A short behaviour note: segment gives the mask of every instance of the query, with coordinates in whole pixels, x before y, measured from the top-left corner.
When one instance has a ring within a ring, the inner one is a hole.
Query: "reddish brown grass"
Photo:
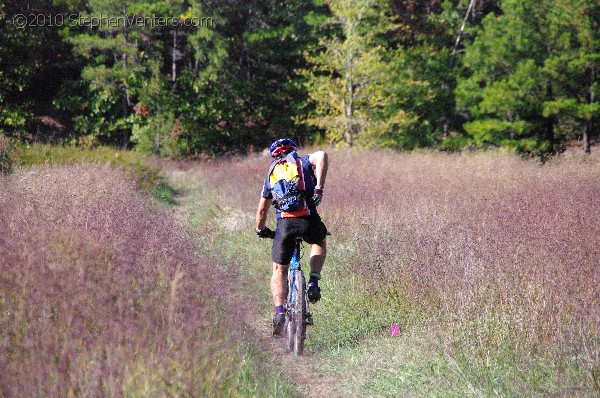
[[[216,283],[217,277],[208,263],[199,256],[186,233],[169,215],[151,209],[135,187],[135,183],[123,173],[108,167],[84,165],[52,168],[37,168],[19,172],[0,181],[0,396],[121,396],[125,395],[160,396],[167,394],[194,396],[218,396],[236,391],[239,345],[228,342],[240,340],[242,334],[236,326],[240,318],[236,311],[227,310],[228,317],[215,316],[223,304],[217,297],[223,296],[228,283]]]
[[[329,250],[346,250],[353,271],[361,277],[369,291],[402,298],[415,310],[415,315],[439,325],[450,341],[458,341],[476,354],[498,352],[507,349],[521,357],[551,352],[584,363],[587,369],[598,365],[600,313],[599,297],[600,275],[600,162],[598,158],[557,158],[544,165],[509,155],[491,153],[456,155],[434,154],[403,154],[366,152],[332,152],[330,171],[321,212],[339,246]],[[207,163],[198,174],[223,204],[253,214],[259,197],[259,190],[270,160],[262,156],[244,159]]]

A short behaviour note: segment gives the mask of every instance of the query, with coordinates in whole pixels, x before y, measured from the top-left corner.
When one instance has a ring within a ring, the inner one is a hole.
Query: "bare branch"
[[[464,18],[458,35],[456,39],[452,53],[454,55],[456,52],[458,45],[463,33],[468,17],[471,13],[474,6],[477,0],[470,0],[466,13]]]

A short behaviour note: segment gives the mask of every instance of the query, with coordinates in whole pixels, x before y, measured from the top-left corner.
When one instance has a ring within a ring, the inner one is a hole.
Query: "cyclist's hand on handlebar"
[[[261,230],[255,229],[255,232],[258,237],[263,238],[273,238],[275,234],[275,232],[271,230],[267,227],[265,227],[265,228]]]
[[[314,201],[315,206],[319,206],[323,198],[323,189],[321,188],[315,188],[313,197],[312,198],[313,203]]]

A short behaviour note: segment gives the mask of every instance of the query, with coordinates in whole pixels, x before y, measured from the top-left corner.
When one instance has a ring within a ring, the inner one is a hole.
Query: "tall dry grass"
[[[0,181],[0,396],[30,397],[37,396],[164,396],[168,395],[205,396],[234,395],[245,388],[252,392],[251,380],[241,380],[243,349],[239,342],[243,336],[239,324],[243,320],[232,303],[225,305],[218,297],[224,297],[229,283],[220,281],[211,264],[199,256],[190,239],[169,214],[153,210],[128,176],[108,166],[76,165],[22,170]],[[219,316],[224,306],[227,316]]]
[[[559,357],[556,385],[561,385],[560,375],[571,365],[587,370],[581,384],[598,389],[600,356],[600,158],[558,157],[544,164],[506,154],[486,153],[454,155],[435,153],[399,154],[385,151],[333,152],[324,199],[320,212],[333,234],[329,257],[343,258],[344,264],[325,264],[324,279],[336,268],[360,279],[373,307],[358,318],[368,321],[367,312],[377,313],[377,308],[394,300],[400,301],[410,314],[397,316],[408,321],[400,327],[406,329],[416,322],[435,325],[453,355],[463,355],[471,366],[493,366],[504,361],[526,367],[540,360],[549,365]],[[206,163],[196,175],[218,199],[221,206],[242,210],[249,229],[259,196],[260,188],[270,160],[265,156]],[[349,330],[359,325],[342,325]]]
[[[552,349],[574,356],[589,364],[598,363],[598,328],[600,321],[599,289],[600,281],[600,166],[599,162],[558,159],[543,166],[511,156],[486,154],[470,155],[416,154],[405,155],[366,152],[358,154],[335,154],[332,163],[327,211],[330,223],[345,236],[354,236],[352,249],[355,253],[355,270],[376,290],[400,290],[404,298],[444,325],[450,333],[487,351],[509,345],[518,353],[534,353]]]

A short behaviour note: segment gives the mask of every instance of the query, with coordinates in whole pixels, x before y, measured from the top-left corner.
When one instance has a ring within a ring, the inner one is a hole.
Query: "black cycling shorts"
[[[296,236],[301,235],[304,240],[310,244],[321,243],[325,238],[328,230],[318,214],[312,214],[306,217],[288,218],[282,218],[277,220],[277,225],[272,250],[272,262],[279,264],[286,265],[290,263],[295,247],[295,240]]]

